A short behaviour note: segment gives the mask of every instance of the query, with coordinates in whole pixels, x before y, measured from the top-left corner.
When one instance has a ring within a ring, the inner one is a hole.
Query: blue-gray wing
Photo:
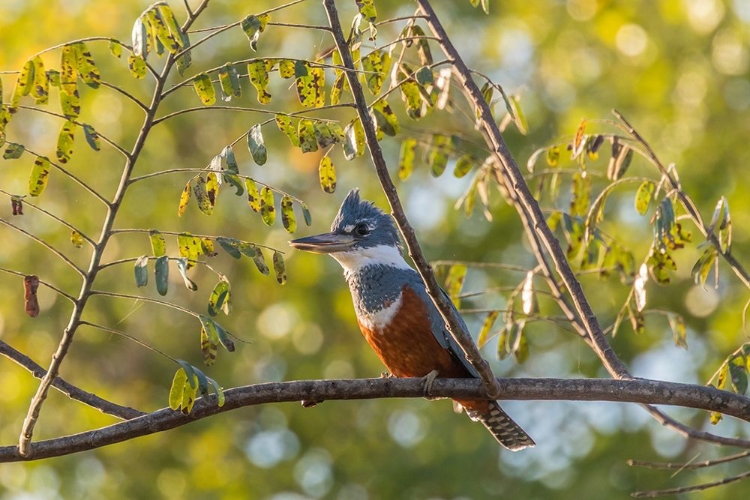
[[[467,360],[463,350],[453,338],[448,329],[442,317],[433,303],[426,290],[420,276],[415,271],[415,282],[409,283],[414,290],[425,303],[428,309],[432,325],[432,333],[440,345],[444,348],[450,351],[453,356],[475,377],[479,378],[478,372]],[[456,314],[464,330],[468,333],[468,329],[463,319],[456,309],[446,292],[441,289],[443,296],[448,299],[451,308]]]

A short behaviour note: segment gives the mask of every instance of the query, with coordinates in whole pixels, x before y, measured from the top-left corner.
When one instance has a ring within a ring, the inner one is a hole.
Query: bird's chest
[[[383,302],[380,308],[357,310],[359,326],[366,340],[390,372],[397,377],[423,377],[435,369],[445,376],[452,371],[454,362],[449,353],[439,345],[432,332],[432,326],[427,309],[418,296],[406,287],[394,299]]]

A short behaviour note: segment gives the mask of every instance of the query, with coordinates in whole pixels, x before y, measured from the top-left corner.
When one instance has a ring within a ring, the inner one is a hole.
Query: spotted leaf
[[[274,192],[267,186],[263,186],[260,192],[260,208],[261,216],[265,224],[269,226],[273,225],[276,219],[276,212],[274,204]]]
[[[319,166],[319,178],[321,187],[325,193],[335,193],[336,183],[336,173],[334,165],[330,157],[324,156],[321,160]]]

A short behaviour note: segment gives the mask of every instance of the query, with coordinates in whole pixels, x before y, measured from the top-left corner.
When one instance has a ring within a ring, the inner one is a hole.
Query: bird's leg
[[[388,372],[381,372],[380,377],[381,378],[395,378],[395,377],[392,373]]]
[[[431,398],[430,395],[434,381],[438,377],[439,373],[438,370],[433,370],[423,377],[424,385],[424,389],[423,394],[426,399],[438,399],[436,398]]]

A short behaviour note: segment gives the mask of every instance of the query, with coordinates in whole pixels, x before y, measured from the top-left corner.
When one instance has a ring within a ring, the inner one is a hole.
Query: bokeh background
[[[675,475],[628,467],[625,460],[704,460],[720,455],[716,449],[685,441],[632,405],[564,402],[507,402],[504,407],[535,437],[538,447],[515,454],[500,449],[483,428],[452,412],[448,401],[382,400],[324,403],[310,410],[291,403],[243,409],[168,432],[82,454],[32,463],[0,465],[1,499],[111,498],[338,499],[627,498],[632,491],[713,480],[742,471],[747,463]],[[532,0],[492,1],[490,16],[464,2],[434,2],[439,15],[468,64],[490,76],[510,93],[519,92],[530,130],[525,137],[510,126],[505,137],[521,165],[539,147],[570,139],[582,119],[609,119],[612,107],[624,113],[666,163],[676,163],[685,189],[708,219],[720,195],[727,195],[734,222],[734,254],[747,263],[750,199],[747,195],[750,125],[750,1],[746,0]],[[260,275],[247,259],[235,261],[222,252],[211,264],[231,280],[235,311],[221,323],[244,340],[233,355],[220,351],[217,364],[205,371],[225,387],[281,380],[378,376],[384,370],[359,334],[347,289],[334,260],[291,252],[281,224],[268,229],[243,200],[224,191],[212,218],[202,215],[193,204],[181,219],[176,214],[179,195],[190,174],[172,174],[133,185],[115,226],[227,235],[285,250],[290,281],[283,287]],[[688,351],[675,347],[665,318],[647,316],[646,333],[636,336],[625,324],[612,344],[637,376],[704,384],[726,356],[744,342],[742,312],[748,293],[722,265],[719,288],[694,286],[689,271],[701,252],[693,247],[680,252],[670,288],[648,284],[649,306],[684,313],[688,326]],[[398,189],[428,258],[534,265],[513,210],[494,192],[490,223],[479,212],[468,218],[452,207],[472,180],[447,174],[434,180],[423,163]],[[132,23],[149,2],[102,0],[3,0],[0,4],[0,71],[16,70],[43,48],[89,36],[110,36],[129,41]],[[82,327],[61,375],[85,390],[146,411],[164,407],[175,366],[170,360],[121,337]],[[300,154],[274,126],[264,128],[270,158],[259,168],[242,145],[236,149],[242,172],[299,196],[312,208],[313,227],[300,226],[299,235],[326,230],[347,190],[359,186],[365,196],[385,207],[372,166],[366,157],[347,163],[338,147],[332,154],[339,180],[335,195],[323,193],[318,184],[319,153]],[[156,126],[138,164],[136,175],[172,168],[203,168],[222,148],[269,115],[209,110],[187,114]],[[126,332],[160,350],[200,366],[199,324],[193,317],[145,303],[99,297],[90,301],[85,318]],[[484,350],[499,376],[606,377],[597,359],[569,329],[542,322],[526,326],[531,355],[525,364],[496,360],[494,340]],[[71,307],[44,287],[39,292],[42,312],[35,320],[24,315],[21,279],[0,273],[0,337],[46,367],[66,322]],[[142,111],[113,91],[83,89],[83,120],[126,147],[134,141],[142,121]],[[3,227],[0,266],[35,274],[75,294],[77,275],[36,244]],[[103,205],[55,171],[39,204],[96,236],[103,217]],[[0,443],[14,444],[38,381],[6,359],[0,365]],[[35,437],[49,438],[107,425],[114,420],[51,391]],[[609,200],[604,226],[643,259],[652,230],[633,208],[633,192],[624,188]],[[261,37],[258,55],[311,59],[333,43],[323,32],[272,26]],[[122,158],[106,146],[97,154],[88,149],[79,135],[70,169],[110,197],[121,174]],[[21,111],[7,128],[8,139],[52,157],[60,122],[48,116]],[[242,31],[237,27],[194,50],[190,73],[254,56]],[[101,41],[89,45],[105,79],[146,100],[154,82],[131,78],[124,59],[117,60]],[[629,290],[617,281],[587,276],[583,282],[603,325],[611,325]],[[13,222],[54,244],[82,265],[88,261],[88,251],[71,246],[68,230],[32,211]],[[266,1],[213,0],[194,28],[224,25],[277,4]],[[402,117],[405,133],[461,133],[482,144],[462,114],[436,113],[417,123]],[[200,289],[189,293],[173,268],[169,300],[201,312],[217,277],[200,268],[192,274]],[[11,192],[25,193],[31,162],[30,156],[0,163],[0,187]],[[98,278],[95,289],[154,295],[153,289],[135,291],[130,264],[106,269]],[[470,269],[464,291],[518,285],[524,274]],[[147,235],[125,235],[113,237],[104,261],[150,253]],[[321,2],[304,2],[273,16],[273,21],[326,25]],[[300,110],[293,87],[272,75],[270,110]],[[160,114],[201,104],[188,86],[168,96]],[[690,498],[728,498],[750,493],[748,481],[696,494]],[[410,2],[376,1],[380,19],[413,14]],[[488,293],[463,302],[466,308],[505,307],[503,294]],[[381,26],[377,41],[365,41],[364,53],[397,37],[403,23]],[[707,414],[672,408],[669,413],[697,427],[708,428]],[[748,427],[726,418],[712,431],[750,438]],[[386,137],[382,146],[395,174],[401,140]],[[243,80],[244,97],[229,104],[258,108],[254,90]],[[345,27],[357,12],[353,1],[338,4]],[[634,160],[632,175],[655,175],[643,160]],[[59,65],[59,50],[43,55],[47,68]],[[7,102],[16,76],[1,74]],[[347,123],[355,114],[349,110],[326,114]],[[484,316],[465,315],[475,335]],[[556,202],[545,200],[545,209],[567,207],[566,195]],[[605,153],[589,170],[605,171]],[[3,201],[0,216],[10,219],[10,203]],[[181,2],[171,4],[182,20]]]

